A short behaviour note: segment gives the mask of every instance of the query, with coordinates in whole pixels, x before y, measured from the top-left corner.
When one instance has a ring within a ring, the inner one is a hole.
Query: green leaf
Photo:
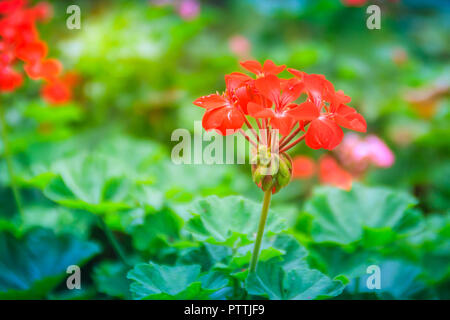
[[[307,250],[294,238],[291,236],[286,234],[282,234],[263,239],[258,260],[263,261],[269,260],[275,257],[283,257],[284,262],[283,267],[286,271],[295,267],[300,260],[307,256]],[[231,266],[234,268],[240,268],[249,264],[254,247],[254,243],[238,248],[235,253],[231,262]]]
[[[91,232],[91,227],[97,223],[96,217],[87,211],[74,210],[62,207],[46,206],[37,206],[29,206],[24,209],[24,220],[22,226],[25,230],[37,227],[44,227],[53,231],[57,234],[71,234],[87,238]]]
[[[135,299],[208,299],[213,292],[220,288],[224,287],[227,283],[223,277],[216,273],[208,275],[200,275],[201,266],[197,265],[168,266],[158,265],[151,262],[148,264],[137,264],[128,274],[128,278],[133,280],[130,289]]]
[[[331,277],[336,277],[342,275],[348,278],[353,278],[365,275],[367,266],[380,262],[380,253],[375,252],[360,248],[347,247],[331,244],[315,244],[309,248],[309,253],[308,260],[311,266],[316,267],[326,274]]]
[[[307,202],[305,210],[314,217],[312,228],[312,236],[315,242],[333,242],[341,244],[348,244],[362,239],[365,231],[369,232],[368,245],[385,244],[394,237],[389,231],[400,233],[404,227],[406,215],[415,214],[407,209],[416,203],[414,198],[405,193],[383,188],[371,188],[355,184],[350,192],[330,187],[321,187],[315,190],[313,197]]]
[[[239,239],[243,245],[249,244],[255,237],[261,209],[261,204],[252,201],[239,196],[232,196],[221,198],[213,195],[195,202],[189,209],[193,216],[187,223],[186,228],[193,235],[195,239],[202,241],[207,241],[214,244],[222,244],[232,246]],[[279,233],[286,228],[285,221],[272,211],[269,212],[265,230],[267,235]]]
[[[68,207],[82,209],[95,213],[103,213],[116,210],[130,208],[129,204],[126,202],[128,194],[129,182],[125,177],[121,164],[116,162],[110,158],[97,154],[82,154],[77,156],[57,162],[54,166],[54,169],[59,175],[51,181],[44,191],[44,193],[47,197],[56,202]]]
[[[105,261],[100,264],[96,266],[94,270],[93,277],[95,283],[98,291],[108,295],[114,297],[125,299],[131,298],[129,290],[130,285],[131,281],[127,278],[127,274],[129,270],[129,267],[120,262]]]
[[[189,248],[185,249],[180,253],[180,257],[177,261],[181,264],[197,264],[201,265],[202,272],[214,268],[218,264],[223,265],[227,265],[231,259],[232,253],[232,249],[225,246],[215,245],[205,242],[198,247]]]
[[[332,280],[317,270],[310,269],[307,265],[305,261],[298,262],[295,268],[291,267],[285,270],[281,262],[273,258],[272,260],[264,262],[259,262],[255,273],[250,273],[246,281],[246,287],[248,292],[253,295],[262,296],[267,297],[272,300],[301,300],[322,299],[337,296],[343,291],[344,287],[343,283],[338,280]]]
[[[128,230],[132,235],[134,245],[139,250],[149,250],[153,252],[161,249],[161,244],[164,243],[168,244],[180,239],[180,231],[184,221],[179,217],[169,208],[165,208],[158,212],[149,213],[146,215],[142,224],[128,227]]]
[[[58,236],[46,229],[34,229],[25,234],[23,238],[18,239],[5,232],[0,233],[0,299],[36,299],[43,298],[60,283],[65,276],[67,267],[71,265],[76,265],[80,266],[101,250],[96,243],[83,241],[71,236]]]

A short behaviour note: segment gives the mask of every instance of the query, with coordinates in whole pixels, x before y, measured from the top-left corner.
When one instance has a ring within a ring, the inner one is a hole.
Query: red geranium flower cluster
[[[29,78],[35,80],[41,79],[45,81],[44,85],[41,92],[44,99],[51,104],[61,104],[65,103],[71,99],[73,82],[71,76],[61,76],[63,68],[61,63],[55,59],[47,58],[48,47],[46,43],[40,40],[38,31],[36,25],[37,22],[44,21],[50,18],[52,9],[49,4],[42,2],[33,7],[27,7],[26,0],[6,0],[0,2],[0,15],[2,15],[0,22],[0,92],[11,92],[21,85],[23,81],[22,74],[14,69],[14,65],[19,61],[23,61],[23,69]]]
[[[309,74],[293,69],[286,69],[293,77],[289,79],[283,79],[278,76],[286,67],[276,65],[268,59],[263,65],[256,61],[247,61],[240,63],[246,70],[256,75],[256,79],[244,73],[235,72],[225,76],[226,89],[223,94],[213,94],[201,97],[194,101],[194,104],[206,109],[202,122],[204,130],[215,130],[224,135],[231,134],[238,131],[244,134],[249,141],[255,144],[263,138],[253,129],[247,117],[254,118],[259,129],[277,130],[281,136],[280,145],[280,152],[286,151],[304,139],[307,145],[313,149],[323,148],[330,150],[334,148],[342,141],[344,134],[341,127],[361,132],[366,132],[366,123],[363,117],[347,104],[352,100],[341,91],[336,91],[333,85],[323,75]],[[253,141],[242,129],[244,122],[252,131],[257,141]],[[294,142],[289,143],[299,132],[306,132]],[[304,102],[296,101],[303,95],[307,96]]]

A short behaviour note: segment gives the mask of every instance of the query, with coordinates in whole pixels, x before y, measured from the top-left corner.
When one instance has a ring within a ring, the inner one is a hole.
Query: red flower
[[[282,72],[286,67],[285,65],[277,66],[275,65],[273,61],[269,60],[265,61],[263,67],[260,62],[252,60],[248,60],[250,61],[245,61],[240,63],[242,67],[249,71],[249,72],[253,73],[258,77],[263,77],[272,74],[272,75],[276,75]]]
[[[288,69],[292,74],[303,79],[308,96],[308,102],[314,104],[319,113],[312,119],[307,131],[305,141],[308,146],[313,149],[323,148],[329,150],[333,149],[342,141],[344,134],[341,127],[365,133],[367,125],[363,117],[352,108],[344,104],[350,102],[350,98],[344,95],[342,91],[335,92],[332,84],[321,75],[308,75],[293,69]],[[329,102],[328,106],[325,102]]]
[[[207,130],[216,130],[222,134],[230,134],[242,128],[244,122],[251,131],[257,142],[272,144],[267,135],[259,137],[261,130],[267,129],[271,131],[275,128],[282,137],[280,141],[280,151],[285,152],[304,139],[309,147],[316,149],[322,148],[331,150],[339,144],[343,137],[343,131],[341,127],[362,132],[366,132],[366,123],[363,117],[352,108],[346,105],[352,100],[341,91],[335,91],[334,87],[323,75],[309,74],[293,69],[287,70],[296,77],[289,79],[281,79],[277,76],[286,66],[276,66],[272,61],[268,60],[262,65],[256,61],[246,61],[241,63],[244,68],[256,74],[256,80],[245,74],[236,72],[225,76],[226,90],[222,95],[214,94],[202,97],[194,101],[194,104],[206,109],[203,119],[203,127]],[[247,119],[248,116],[255,118],[259,129],[258,134]],[[295,101],[304,93],[308,95],[305,102],[299,104]],[[309,123],[305,134],[293,140],[300,131],[304,131]],[[251,138],[244,134],[247,140],[254,143]],[[297,123],[297,129],[293,130]]]
[[[30,63],[32,64],[37,63],[43,59],[44,59],[47,54],[48,50],[46,43],[42,41],[35,41],[35,42],[23,44],[16,49],[16,55],[17,57],[25,62]]]
[[[195,99],[194,104],[198,106],[206,109],[202,122],[203,128],[208,131],[211,130],[217,130],[220,134],[225,135],[233,134],[242,127],[245,121],[245,116],[249,94],[247,90],[246,84],[251,78],[243,74],[236,73],[225,76],[227,88],[225,92],[221,95],[217,94],[213,94]]]
[[[71,89],[69,85],[63,81],[57,80],[46,84],[42,88],[42,96],[44,100],[50,104],[55,105],[59,105],[64,104],[70,101],[72,96]]]
[[[10,67],[5,67],[7,68],[1,68],[0,71],[0,91],[5,92],[11,92],[13,91],[22,84],[23,80],[23,78],[21,74],[14,70]]]
[[[345,170],[341,168],[334,158],[330,156],[326,155],[319,160],[319,178],[322,184],[327,184],[332,185],[346,190],[350,190],[352,185],[353,178],[351,174]]]
[[[44,79],[50,81],[56,80],[57,77],[61,74],[62,70],[62,64],[58,60],[54,59],[49,59],[41,61],[25,65],[24,68],[25,71],[30,78],[34,80],[40,79]]]
[[[60,78],[62,71],[62,65],[57,59],[47,59],[48,48],[46,43],[39,39],[39,35],[36,26],[36,22],[46,20],[52,15],[52,8],[48,3],[42,2],[31,8],[26,7],[26,0],[9,0],[5,1],[0,1],[0,13],[2,16],[0,19],[0,90],[5,91],[12,91],[22,83],[22,76],[11,68],[16,59],[24,61],[24,70],[29,77],[34,80],[41,79],[45,80],[46,84],[42,89],[42,94],[45,100],[51,103],[60,104],[67,102],[71,97],[71,89],[72,85],[66,77]]]
[[[296,156],[293,160],[293,178],[296,179],[304,179],[309,178],[314,175],[316,168],[316,164],[315,166],[314,160],[307,156]]]

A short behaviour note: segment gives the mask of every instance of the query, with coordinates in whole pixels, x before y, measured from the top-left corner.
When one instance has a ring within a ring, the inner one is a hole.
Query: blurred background
[[[81,10],[81,29],[68,30],[66,8],[75,1],[52,1],[53,19],[38,26],[42,37],[49,45],[49,56],[59,58],[65,70],[75,72],[78,78],[71,101],[60,107],[49,107],[39,95],[39,84],[30,80],[12,95],[4,96],[2,104],[8,106],[6,117],[10,127],[10,139],[28,218],[26,223],[79,234],[89,234],[92,224],[81,206],[67,211],[55,206],[37,190],[47,184],[60,159],[76,156],[84,150],[94,150],[115,159],[108,170],[124,174],[129,178],[154,184],[151,203],[155,208],[168,199],[178,208],[198,196],[240,194],[260,201],[261,191],[252,184],[249,165],[193,166],[174,166],[170,160],[172,130],[179,128],[193,130],[194,122],[200,120],[204,110],[191,104],[197,97],[224,90],[224,74],[242,70],[238,62],[252,58],[261,61],[266,59],[311,73],[323,74],[338,88],[352,98],[350,105],[365,117],[369,126],[367,135],[350,135],[343,146],[332,152],[310,150],[302,144],[293,150],[295,179],[284,191],[274,196],[274,205],[296,214],[317,184],[330,184],[346,189],[354,182],[375,186],[385,186],[408,192],[418,199],[418,210],[425,216],[437,216],[440,225],[447,221],[450,202],[450,2],[435,0],[360,1],[354,0],[233,0],[229,1],[197,0],[76,1]],[[129,231],[143,216],[133,211],[126,216],[108,213],[105,220],[112,229],[131,236],[134,246],[141,250],[153,250],[144,236],[144,231]],[[16,208],[8,185],[9,179],[2,160],[0,174],[0,200],[2,221],[14,221]],[[381,30],[369,30],[366,26],[368,4],[378,4],[381,9]],[[439,265],[448,266],[449,247],[447,242],[441,251],[445,253]],[[54,215],[52,210],[63,210],[65,214]]]

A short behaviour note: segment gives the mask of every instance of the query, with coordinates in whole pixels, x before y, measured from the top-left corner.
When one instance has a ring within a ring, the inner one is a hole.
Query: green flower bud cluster
[[[264,145],[260,145],[259,147],[252,150],[251,165],[252,163],[252,177],[254,182],[264,191],[270,190],[271,188],[273,194],[277,192],[282,188],[289,184],[292,176],[292,161],[289,155],[285,153],[280,153],[272,152],[270,148]]]

